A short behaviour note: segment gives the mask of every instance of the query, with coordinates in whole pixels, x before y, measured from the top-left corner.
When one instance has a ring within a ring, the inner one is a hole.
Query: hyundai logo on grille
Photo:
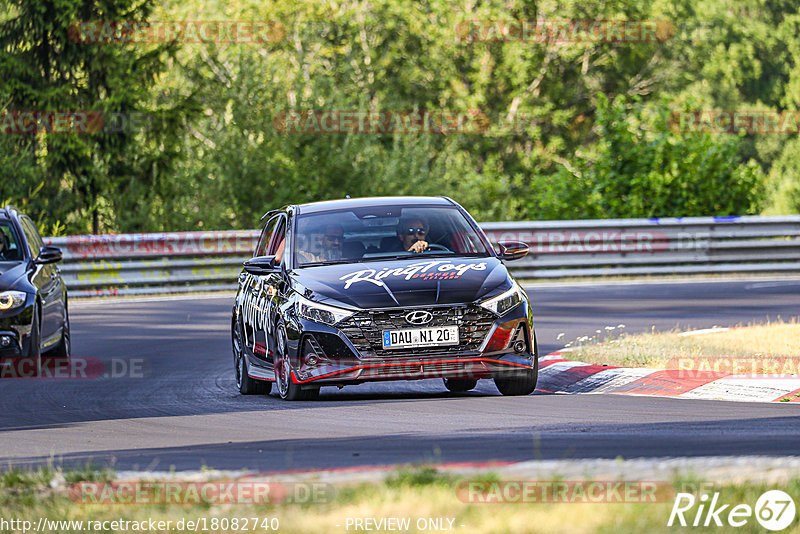
[[[423,310],[421,311],[413,311],[406,314],[405,317],[406,322],[413,325],[423,325],[429,323],[433,319],[433,315],[429,312]]]

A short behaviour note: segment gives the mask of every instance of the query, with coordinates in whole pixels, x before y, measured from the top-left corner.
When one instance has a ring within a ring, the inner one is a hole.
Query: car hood
[[[493,257],[476,258],[433,258],[421,260],[416,258],[386,261],[310,267],[299,269],[294,272],[295,288],[317,301],[332,304],[339,304],[360,309],[433,305],[473,302],[487,295],[499,287],[508,287],[508,273],[501,261]]]
[[[19,289],[17,285],[21,277],[24,277],[27,271],[25,262],[0,262],[0,290]]]

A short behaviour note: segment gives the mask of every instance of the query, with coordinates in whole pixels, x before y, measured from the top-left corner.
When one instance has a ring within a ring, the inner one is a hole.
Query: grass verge
[[[232,528],[233,519],[257,518],[259,522],[258,532],[305,533],[327,533],[365,531],[354,527],[355,520],[408,519],[406,532],[429,532],[446,530],[463,533],[611,533],[672,532],[677,528],[683,531],[709,531],[706,527],[693,528],[667,527],[674,501],[674,492],[681,491],[695,494],[719,492],[719,504],[746,504],[753,507],[761,494],[776,487],[761,483],[714,484],[685,476],[668,481],[671,493],[657,502],[588,503],[576,493],[566,493],[568,502],[543,503],[537,502],[486,503],[472,502],[457,490],[470,480],[492,485],[502,483],[497,475],[490,473],[467,478],[443,473],[427,467],[401,469],[380,482],[336,486],[323,502],[285,502],[273,504],[80,504],[71,498],[66,480],[79,481],[89,477],[99,481],[108,480],[108,473],[84,471],[75,473],[49,469],[28,472],[12,470],[0,477],[0,508],[4,520],[16,519],[37,522],[41,516],[53,521],[83,521],[81,530],[74,525],[42,530],[38,532],[82,532],[102,530],[108,532],[142,532],[140,528],[102,528],[103,521],[172,521],[170,529],[145,531],[184,532],[176,526],[181,521],[206,522],[197,531],[216,532],[252,532],[253,528]],[[797,501],[800,496],[800,479],[793,479],[779,487]],[[745,526],[734,530],[744,533],[764,531],[752,516]],[[696,506],[684,515],[691,525],[697,511]],[[785,532],[800,532],[796,520]],[[3,532],[21,532],[21,529],[3,528]]]
[[[767,374],[795,374],[800,367],[800,318],[794,318],[788,321],[776,321],[758,324],[752,323],[727,329],[696,333],[676,331],[647,333],[631,335],[624,333],[623,328],[609,327],[593,337],[584,336],[566,345],[572,350],[563,354],[563,358],[595,364],[625,367],[671,368],[692,361],[722,359],[742,361],[741,372]]]

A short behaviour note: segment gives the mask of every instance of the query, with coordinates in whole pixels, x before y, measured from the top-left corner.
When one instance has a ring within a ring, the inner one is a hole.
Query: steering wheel
[[[441,251],[450,252],[452,251],[445,246],[440,244],[433,243],[429,243],[427,249],[425,250],[436,250]]]

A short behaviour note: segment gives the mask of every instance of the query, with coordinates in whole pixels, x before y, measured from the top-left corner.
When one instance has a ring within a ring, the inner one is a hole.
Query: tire
[[[534,354],[534,366],[524,373],[515,376],[499,377],[494,378],[495,385],[502,395],[507,396],[512,396],[529,395],[535,390],[538,377],[538,349]]]
[[[475,388],[477,385],[478,379],[453,379],[443,378],[444,385],[450,392],[460,393],[469,391]]]
[[[319,388],[309,389],[302,389],[300,384],[296,383],[293,378],[291,361],[288,352],[288,344],[285,329],[282,323],[278,323],[276,330],[275,370],[276,386],[280,398],[287,401],[304,400],[310,400],[317,397],[319,393]]]
[[[65,313],[65,322],[62,328],[62,338],[58,345],[53,350],[51,355],[60,360],[68,361],[71,357],[71,343],[70,326],[68,310]]]
[[[239,392],[243,395],[268,394],[271,389],[271,382],[254,379],[249,376],[247,358],[243,348],[243,342],[241,334],[241,330],[238,321],[234,325],[232,331],[232,340],[235,378],[236,386]]]
[[[34,368],[34,377],[40,377],[42,373],[41,334],[41,327],[39,307],[37,303],[34,307],[31,330],[29,341],[29,348],[27,357],[33,362]]]

